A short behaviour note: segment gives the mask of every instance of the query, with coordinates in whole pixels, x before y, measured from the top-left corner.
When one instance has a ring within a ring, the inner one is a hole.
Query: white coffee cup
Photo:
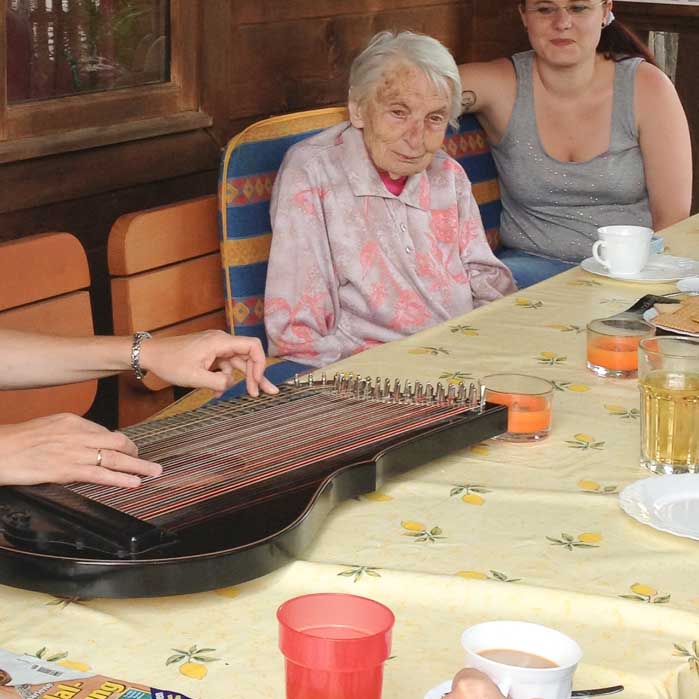
[[[537,624],[515,621],[491,621],[472,626],[463,632],[461,640],[466,656],[466,666],[476,669],[488,675],[498,687],[503,695],[512,699],[570,699],[573,675],[583,653],[575,641],[558,631]],[[557,667],[541,668],[527,668],[504,664],[482,656],[480,652],[495,649],[504,649],[520,651],[540,656],[556,663]]]
[[[611,275],[623,277],[636,275],[646,266],[650,253],[650,242],[653,235],[653,230],[645,227],[628,225],[615,225],[598,228],[598,236],[599,240],[594,243],[592,250],[593,257],[597,262],[608,270]]]

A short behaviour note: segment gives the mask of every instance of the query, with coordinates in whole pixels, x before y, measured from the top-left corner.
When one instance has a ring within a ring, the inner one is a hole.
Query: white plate
[[[423,699],[441,699],[443,695],[449,693],[451,690],[452,684],[452,680],[447,680],[429,690]]]
[[[592,257],[585,259],[581,264],[582,269],[593,274],[624,281],[637,282],[667,282],[676,281],[683,278],[699,275],[699,262],[688,258],[665,255],[653,255],[644,269],[636,275],[626,276],[613,275],[604,267]]]
[[[619,504],[626,513],[640,522],[661,531],[688,538],[699,540],[699,474],[674,475],[658,476],[637,481],[624,488],[619,495]]]
[[[677,282],[677,287],[680,292],[699,294],[699,276],[693,277],[685,278]]]

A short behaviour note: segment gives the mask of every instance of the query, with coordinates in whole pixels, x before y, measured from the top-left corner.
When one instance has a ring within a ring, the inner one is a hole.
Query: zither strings
[[[278,396],[225,401],[158,422],[148,423],[126,431],[139,445],[141,457],[163,464],[163,474],[156,478],[146,478],[139,489],[131,490],[87,484],[70,486],[73,491],[142,520],[147,520],[185,508],[217,496],[229,493],[336,456],[349,453],[464,412],[467,406],[452,401],[404,402],[388,402],[344,395],[329,388],[283,386]]]

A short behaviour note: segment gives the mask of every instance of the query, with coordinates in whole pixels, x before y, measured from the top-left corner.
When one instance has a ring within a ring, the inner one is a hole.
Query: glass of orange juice
[[[653,472],[662,474],[699,473],[699,339],[675,336],[647,338],[641,342],[639,352],[639,387],[641,395],[641,464]]]
[[[638,366],[638,347],[641,340],[654,334],[654,327],[640,319],[622,319],[608,318],[591,321],[587,326],[587,368],[600,377],[621,378],[631,378],[637,376]]]
[[[497,437],[502,440],[517,442],[534,442],[547,437],[551,429],[552,413],[553,385],[547,380],[534,376],[512,373],[500,373],[486,376],[480,380],[485,389],[485,398],[487,402],[507,406],[508,410],[507,432]]]

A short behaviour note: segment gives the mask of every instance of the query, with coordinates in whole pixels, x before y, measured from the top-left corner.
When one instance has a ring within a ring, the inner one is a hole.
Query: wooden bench
[[[80,241],[70,233],[53,232],[31,236],[0,244],[0,328],[76,337],[90,336],[94,334],[89,288],[90,276],[86,255]],[[97,380],[46,388],[4,391],[0,395],[0,424],[14,423],[55,413],[68,412],[83,415],[90,409],[96,395]]]

